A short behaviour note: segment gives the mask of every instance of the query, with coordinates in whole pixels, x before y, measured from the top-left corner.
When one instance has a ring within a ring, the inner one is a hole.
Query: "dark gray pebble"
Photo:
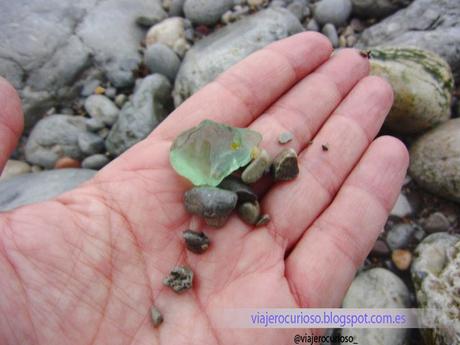
[[[170,273],[168,277],[163,280],[163,284],[172,288],[174,292],[179,293],[184,292],[192,287],[193,279],[193,273],[191,269],[187,267],[183,266],[176,266]]]
[[[219,228],[223,227],[226,223],[229,217],[230,216],[221,216],[223,217],[209,218],[204,218],[205,221],[207,225],[208,225],[215,228]]]
[[[207,237],[205,233],[201,232],[197,232],[192,230],[185,230],[183,233],[183,237],[185,241],[187,249],[194,253],[199,254],[201,254],[205,252],[209,247],[210,242],[208,237]]]
[[[277,181],[282,181],[291,180],[298,176],[299,171],[298,164],[297,155],[294,149],[290,148],[282,150],[274,159],[272,165],[272,172],[273,178]]]
[[[185,206],[188,212],[199,215],[205,218],[212,218],[210,219],[225,217],[229,215],[235,207],[237,202],[237,194],[231,191],[226,190],[214,187],[195,187],[185,192]]]
[[[257,200],[257,196],[250,186],[249,186],[244,183],[238,178],[234,176],[230,176],[225,178],[218,187],[222,189],[229,190],[236,193],[238,197],[238,202],[243,202],[248,201],[253,202]]]
[[[264,174],[268,169],[271,163],[271,159],[269,155],[265,150],[261,150],[260,154],[245,168],[241,176],[242,182],[249,184],[257,182]]]
[[[156,306],[152,306],[151,309],[151,317],[152,323],[154,327],[158,327],[164,320],[162,315],[158,308]]]
[[[245,202],[238,206],[238,213],[241,219],[245,222],[250,225],[254,225],[259,221],[260,217],[260,207],[259,203],[257,201],[253,202]]]

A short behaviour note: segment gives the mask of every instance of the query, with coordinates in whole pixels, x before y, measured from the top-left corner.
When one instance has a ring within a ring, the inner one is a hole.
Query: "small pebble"
[[[253,202],[245,202],[238,206],[238,213],[241,219],[245,222],[250,225],[254,225],[259,222],[260,216],[260,207],[259,203],[257,201]]]
[[[272,174],[275,181],[284,181],[291,180],[298,176],[299,170],[297,156],[295,150],[291,148],[287,148],[282,150],[274,159],[272,165]]]
[[[285,144],[293,140],[293,134],[290,132],[282,132],[279,136],[278,140],[280,144]]]
[[[267,224],[270,222],[271,218],[268,214],[263,214],[259,219],[256,224],[257,227],[266,225]]]
[[[251,188],[236,177],[232,176],[229,176],[222,181],[218,187],[227,190],[229,190],[236,193],[238,197],[238,202],[244,202],[246,201],[253,202],[257,200],[257,196]]]
[[[395,265],[399,270],[403,271],[407,270],[410,266],[412,259],[412,255],[410,251],[402,249],[397,249],[392,252],[392,260]]]
[[[101,129],[105,127],[105,125],[103,121],[97,118],[90,118],[85,120],[88,131],[96,132]]]
[[[445,232],[450,228],[450,224],[448,219],[447,218],[443,213],[439,212],[434,212],[425,220],[423,224],[424,225],[423,227],[427,233],[444,232]]]
[[[306,26],[306,30],[308,31],[312,31],[319,32],[320,30],[320,29],[319,25],[315,19],[310,19],[307,24]]]
[[[334,25],[330,23],[326,23],[328,24],[325,24],[321,32],[328,38],[334,48],[335,48],[339,46],[339,38],[337,32],[337,31]]]
[[[193,273],[191,269],[187,267],[183,266],[177,266],[171,271],[168,277],[163,280],[163,284],[170,287],[174,292],[179,293],[183,292],[191,288],[193,283]]]
[[[261,150],[260,154],[245,168],[241,176],[242,182],[249,184],[257,182],[264,174],[270,165],[271,160],[269,154],[265,150]]]
[[[122,107],[126,101],[127,99],[126,95],[124,94],[118,94],[115,98],[115,103],[118,107]]]
[[[55,164],[54,167],[55,169],[74,168],[80,168],[80,161],[77,160],[69,157],[63,157],[59,159],[58,159]]]
[[[104,141],[99,135],[89,132],[83,132],[78,135],[78,145],[80,149],[83,153],[87,155],[91,155],[96,154],[101,152],[105,149],[105,145]]]
[[[109,158],[103,154],[97,154],[89,156],[82,161],[81,166],[82,168],[87,169],[99,170],[110,162]]]
[[[179,69],[181,63],[179,58],[175,52],[171,48],[166,45],[162,43],[157,43],[148,47],[145,52],[144,59],[145,64],[152,73],[158,73],[166,76],[169,80],[173,82]]]
[[[330,149],[329,148],[328,145],[323,144],[322,146],[322,150],[326,152]]]
[[[205,252],[209,247],[210,242],[208,237],[207,237],[205,233],[201,232],[197,232],[192,230],[185,230],[183,233],[183,237],[185,241],[187,249],[194,253],[199,254],[201,254]]]
[[[152,323],[154,327],[158,327],[164,320],[162,315],[158,308],[156,306],[152,306],[151,309],[151,317]]]
[[[374,255],[381,256],[385,256],[389,254],[390,252],[390,251],[387,244],[383,240],[379,239],[374,243],[374,244],[373,248],[371,252]]]
[[[229,217],[230,216],[220,216],[222,217],[211,218],[207,218],[205,217],[204,219],[207,225],[208,225],[215,228],[219,228],[223,227],[226,223]]]
[[[237,200],[237,194],[233,192],[226,190],[213,187],[194,187],[186,192],[184,200],[187,211],[191,213],[199,215],[205,218],[211,218],[211,219],[223,217],[227,217],[232,211],[235,208]]]
[[[104,87],[100,86],[99,86],[95,88],[94,93],[97,95],[101,95],[105,93],[106,89]]]

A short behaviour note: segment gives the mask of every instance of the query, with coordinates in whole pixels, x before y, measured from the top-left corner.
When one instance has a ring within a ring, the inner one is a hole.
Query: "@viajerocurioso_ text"
[[[358,343],[355,337],[351,336],[334,335],[334,336],[325,335],[323,336],[317,335],[313,335],[305,333],[306,334],[296,334],[293,339],[294,344],[308,344],[312,345],[317,344],[352,344],[357,345]]]

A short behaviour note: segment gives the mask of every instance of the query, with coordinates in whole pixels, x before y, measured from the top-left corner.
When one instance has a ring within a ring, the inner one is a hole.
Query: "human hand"
[[[210,312],[218,308],[259,307],[338,307],[356,271],[372,247],[399,192],[408,164],[408,154],[403,144],[390,136],[374,139],[392,103],[392,90],[385,80],[368,76],[369,62],[356,51],[345,49],[329,59],[332,49],[327,39],[317,33],[302,33],[270,45],[231,68],[176,109],[151,135],[104,168],[89,182],[50,201],[24,207],[0,215],[0,344],[254,344],[291,344],[293,330],[236,330],[216,328]],[[289,145],[299,152],[300,175],[296,180],[275,185],[263,198],[262,209],[273,218],[267,226],[253,229],[234,216],[219,230],[200,227],[211,237],[211,247],[204,255],[186,252],[181,235],[193,220],[183,207],[183,194],[191,185],[171,169],[168,158],[171,143],[177,135],[206,118],[240,127],[249,127],[264,134],[263,147],[273,155],[280,149],[277,139],[280,132],[291,131],[296,137]],[[0,137],[6,150],[0,153],[0,169],[16,142],[22,122],[17,98],[3,81],[0,91]],[[177,264],[187,264],[195,273],[194,288],[179,296],[161,283],[163,279]],[[162,311],[166,321],[158,328],[151,327],[149,310],[153,303]],[[323,143],[329,146],[328,152],[322,150]]]

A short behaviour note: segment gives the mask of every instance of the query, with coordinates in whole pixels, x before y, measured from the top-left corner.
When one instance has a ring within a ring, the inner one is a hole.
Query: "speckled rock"
[[[344,24],[347,20],[351,13],[352,5],[350,0],[321,0],[315,4],[314,15],[315,20],[321,25],[328,23],[330,23],[336,26],[340,26]]]
[[[255,51],[275,41],[304,30],[297,18],[285,9],[266,9],[227,26],[200,40],[188,52],[177,75],[174,91],[174,101],[177,106],[203,86],[213,80],[217,75]]]
[[[386,126],[392,130],[403,133],[418,133],[424,131],[445,121],[450,117],[450,106],[453,83],[452,75],[448,64],[441,58],[433,53],[413,48],[384,48],[372,50],[371,69],[371,74],[386,78],[393,87],[395,98],[393,106],[385,122]]]
[[[158,73],[163,75],[167,77],[171,82],[174,82],[176,76],[181,63],[179,58],[176,54],[171,48],[164,44],[160,43],[157,43],[148,47],[145,52],[144,59],[145,65],[149,68],[150,72],[154,73]]]
[[[457,0],[414,0],[411,5],[404,9],[398,11],[391,16],[365,30],[360,37],[357,46],[359,48],[382,46],[413,46],[435,52],[446,60],[452,68],[457,81],[460,81],[460,55],[457,50],[460,44],[460,7]]]
[[[183,9],[186,17],[195,24],[212,25],[218,22],[223,14],[233,6],[234,0],[186,0]]]
[[[411,162],[409,172],[416,182],[424,188],[439,196],[455,201],[460,202],[460,119],[452,119],[423,135],[414,143],[410,150]]]
[[[412,277],[416,291],[418,306],[429,310],[421,321],[427,328],[422,328],[421,332],[427,345],[448,345],[460,343],[460,319],[459,315],[460,305],[459,293],[460,289],[460,237],[443,233],[437,233],[429,236],[422,241],[415,250],[415,258],[411,269]]]
[[[408,289],[402,280],[392,272],[382,268],[376,268],[360,273],[353,281],[343,301],[342,308],[408,308],[410,304],[410,294]],[[342,336],[352,336],[362,344],[383,345],[405,345],[408,333],[407,329],[383,329],[366,328],[362,329],[342,329]]]
[[[67,156],[78,160],[83,158],[83,153],[78,144],[78,136],[87,131],[84,117],[65,115],[51,115],[41,120],[33,129],[27,141],[25,148],[25,155],[28,162],[39,165],[46,168],[52,168],[58,159],[62,157]]]
[[[150,134],[157,125],[161,121],[168,115],[171,109],[172,102],[170,98],[171,85],[167,78],[159,74],[154,74],[145,78],[138,84],[130,101],[125,104],[120,112],[118,120],[112,128],[106,140],[106,147],[109,152],[115,155],[120,154]]]
[[[7,211],[25,205],[47,200],[76,187],[93,176],[96,171],[83,169],[60,169],[21,175],[0,182],[0,211]]]

